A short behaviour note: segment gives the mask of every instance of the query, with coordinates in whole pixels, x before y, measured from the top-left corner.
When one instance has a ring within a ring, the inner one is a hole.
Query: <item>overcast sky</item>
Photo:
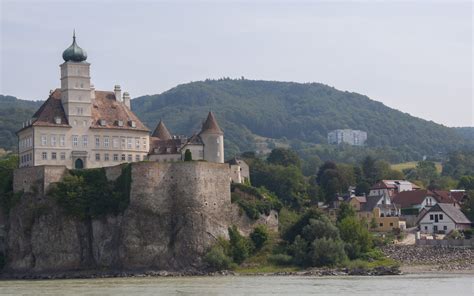
[[[113,90],[114,84],[119,84],[134,97],[163,92],[179,84],[210,78],[224,77],[303,82],[320,82],[341,89],[364,94],[389,106],[422,118],[452,126],[474,126],[473,85],[473,8],[471,2],[438,2],[428,1],[408,2],[366,1],[362,2],[270,1],[167,1],[17,1],[1,0],[1,68],[0,93],[15,96],[22,99],[46,99],[50,90],[59,86],[59,64],[63,62],[61,52],[71,44],[72,30],[76,28],[78,44],[86,50],[91,67],[92,82],[99,90]]]

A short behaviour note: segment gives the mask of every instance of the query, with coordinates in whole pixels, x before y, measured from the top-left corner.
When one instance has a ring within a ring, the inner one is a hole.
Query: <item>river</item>
[[[0,281],[0,295],[126,295],[136,296],[141,295],[243,295],[247,296],[256,295],[412,295],[453,295],[457,296],[466,295],[474,295],[474,276],[470,274],[410,274],[412,275],[372,277],[352,276],[309,277],[299,276],[233,276],[211,277],[153,277],[131,278],[87,279],[63,280],[34,280]]]

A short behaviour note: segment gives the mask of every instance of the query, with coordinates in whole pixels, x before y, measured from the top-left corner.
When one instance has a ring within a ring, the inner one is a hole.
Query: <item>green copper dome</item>
[[[80,62],[85,61],[87,58],[87,52],[77,45],[76,40],[75,33],[74,31],[73,38],[73,42],[71,46],[66,49],[63,53],[62,57],[63,57],[64,61],[69,62],[67,61]]]

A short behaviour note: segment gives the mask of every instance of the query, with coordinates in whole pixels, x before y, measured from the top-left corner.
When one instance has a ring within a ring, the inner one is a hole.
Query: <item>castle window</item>
[[[127,160],[128,162],[132,162],[133,159],[131,154],[128,154],[127,156]]]
[[[113,160],[116,161],[118,161],[118,154],[114,154],[113,156]]]
[[[128,149],[132,149],[132,138],[127,138],[127,147]]]
[[[140,139],[139,138],[135,138],[135,145],[136,149],[139,149],[140,147]]]
[[[107,137],[104,137],[104,147],[107,148],[109,147],[109,137],[105,136]]]
[[[86,127],[87,125],[87,121],[85,119],[83,122],[83,126]]]
[[[135,161],[138,161],[136,162],[140,161],[140,155],[137,154],[135,157]]]
[[[136,128],[136,122],[132,120],[130,121],[129,122],[129,123],[132,128]]]
[[[99,123],[101,126],[105,126],[106,124],[106,120],[102,119],[99,121]]]
[[[73,147],[77,147],[78,145],[78,137],[77,135],[73,135],[72,137]]]
[[[121,137],[121,148],[124,149],[126,148],[126,141],[125,137]]]
[[[96,161],[100,161],[100,154],[98,153],[96,154],[95,155],[95,159]]]
[[[56,146],[56,135],[52,135],[51,138],[51,146]]]
[[[57,158],[57,153],[56,152],[52,152],[51,154],[51,158],[52,160],[56,160]]]
[[[221,143],[220,142],[220,139],[218,137],[217,139],[217,144]]]
[[[109,161],[109,154],[107,153],[104,154],[104,159],[105,161]]]
[[[119,146],[119,139],[117,137],[113,137],[113,141],[112,139],[113,144],[113,148],[118,148]]]
[[[60,142],[60,146],[63,147],[65,146],[65,136],[63,135],[62,134],[59,138]]]
[[[76,111],[77,115],[82,115],[83,113],[83,108],[81,107],[77,107]]]
[[[83,135],[82,137],[83,147],[85,147],[85,149],[88,145],[88,137],[87,135]]]
[[[61,160],[65,160],[66,156],[65,152],[61,152],[60,154],[60,158]]]
[[[117,123],[118,126],[121,127],[123,126],[123,121],[122,120],[118,120]]]
[[[47,152],[42,152],[42,158],[43,160],[47,160]]]
[[[124,161],[126,160],[126,155],[124,154],[121,155],[121,160]]]
[[[393,226],[393,222],[390,222],[390,226]]]
[[[95,146],[96,148],[100,148],[100,138],[101,137],[97,136],[95,138]]]
[[[57,124],[61,124],[61,120],[62,122],[61,117],[57,116],[56,116],[54,119],[55,123]]]
[[[143,146],[143,150],[147,150],[147,142],[146,138],[143,138],[142,140]]]
[[[46,146],[47,144],[47,136],[45,135],[41,135],[41,144],[42,146]]]
[[[380,223],[379,226],[382,227],[383,227],[383,223]]]

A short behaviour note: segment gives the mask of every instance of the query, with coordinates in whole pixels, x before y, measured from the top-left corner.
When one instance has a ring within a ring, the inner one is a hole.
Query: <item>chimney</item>
[[[95,99],[95,87],[92,83],[90,86],[91,92],[91,99]]]
[[[124,105],[128,107],[131,110],[130,96],[128,92],[124,92],[123,95],[123,101]]]
[[[122,100],[121,90],[120,85],[115,85],[114,90],[115,96],[117,101],[121,102]]]

